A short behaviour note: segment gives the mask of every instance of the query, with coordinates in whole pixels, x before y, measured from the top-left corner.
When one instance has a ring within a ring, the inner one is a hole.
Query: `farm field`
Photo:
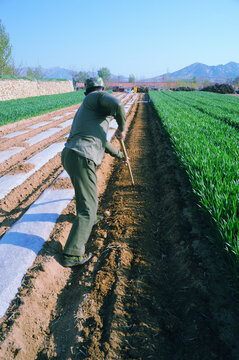
[[[26,273],[18,291],[3,314],[0,323],[0,359],[37,360],[48,359],[78,359],[109,360],[113,359],[198,360],[206,359],[229,360],[238,358],[239,309],[238,284],[235,277],[228,274],[231,264],[230,260],[211,239],[218,236],[204,209],[209,202],[198,204],[194,196],[206,198],[193,175],[199,167],[197,152],[202,154],[202,143],[196,146],[192,139],[207,138],[207,130],[212,134],[212,129],[204,124],[196,138],[197,122],[194,120],[193,135],[191,139],[183,121],[188,121],[202,114],[201,110],[188,104],[191,100],[179,94],[150,93],[153,104],[148,102],[148,96],[143,94],[115,94],[124,104],[127,111],[127,136],[125,141],[135,180],[134,188],[125,165],[106,154],[97,174],[98,178],[99,211],[106,216],[94,226],[87,249],[95,254],[91,261],[81,268],[65,269],[60,265],[61,253],[71,227],[75,212],[74,200],[70,199],[57,218],[48,236],[43,236],[45,224],[54,220],[54,196],[51,202],[52,210],[41,219],[33,210],[48,202],[40,196],[50,188],[55,195],[66,189],[69,198],[72,188],[68,178],[61,176],[60,152],[70,128],[71,121],[79,104],[0,127],[0,207],[1,211],[0,244],[18,247],[17,240],[21,233],[13,228],[31,211],[25,220],[28,224],[39,221],[40,233],[33,235],[44,240]],[[224,218],[223,222],[218,221],[216,228],[232,253],[236,253],[236,236],[237,223],[228,220],[235,218],[235,192],[233,172],[239,171],[235,164],[235,141],[238,133],[232,116],[227,123],[224,119],[212,118],[217,126],[212,141],[207,142],[218,154],[221,147],[224,152],[218,159],[232,187],[232,197],[223,191],[228,200],[227,208],[221,208],[217,218],[212,207],[207,210],[214,221]],[[188,168],[189,161],[187,155],[192,144],[195,166]],[[219,141],[220,129],[219,122],[229,140]],[[182,110],[183,114],[175,123],[167,122]],[[211,178],[219,180],[219,174],[214,170]],[[113,144],[119,148],[118,140],[113,138]],[[56,202],[66,201],[56,195]],[[7,260],[2,258],[0,271]],[[234,109],[234,101],[233,97],[229,107]],[[186,150],[176,145],[187,144]],[[21,262],[21,258],[16,257],[17,267]],[[210,184],[204,187],[212,193]],[[227,150],[226,162],[222,161]],[[183,126],[178,134],[179,123]],[[226,168],[229,161],[231,168]]]
[[[170,136],[176,152],[190,179],[194,193],[195,193],[203,210],[207,212],[217,227],[224,247],[235,259],[238,264],[239,252],[239,220],[238,216],[239,200],[239,166],[238,162],[239,154],[239,141],[238,126],[239,104],[238,99],[209,93],[201,95],[201,92],[194,92],[189,95],[185,92],[172,93],[168,92],[162,92],[156,95],[151,91],[152,100],[153,104]]]
[[[0,126],[8,123],[17,121],[26,118],[43,114],[48,111],[48,112],[59,109],[69,106],[73,105],[78,104],[83,100],[84,96],[83,90],[78,92],[75,92],[62,94],[52,95],[48,95],[36,97],[32,97],[21,99],[12,100],[6,101],[0,101]]]

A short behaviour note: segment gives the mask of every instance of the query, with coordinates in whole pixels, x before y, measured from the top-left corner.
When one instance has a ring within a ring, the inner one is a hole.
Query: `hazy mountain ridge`
[[[43,78],[50,79],[61,79],[72,80],[72,74],[78,72],[69,69],[58,67],[55,67],[51,68],[41,68],[42,74],[43,74]],[[120,75],[115,75],[111,74],[111,81],[126,82],[128,81],[128,78],[124,76]],[[20,75],[22,76],[26,76],[28,68],[24,67],[20,69]],[[97,76],[95,75],[97,74],[90,71],[88,72],[89,76]],[[34,70],[38,68],[32,67],[30,69]]]
[[[57,67],[49,68],[45,68],[39,67],[41,70],[43,77],[43,78],[50,79],[63,79],[72,80],[72,75],[73,71],[68,69]],[[27,72],[29,68],[34,71],[35,70],[39,68],[35,67],[24,67],[19,70],[21,76],[26,76]]]
[[[201,80],[205,80],[207,79],[211,81],[227,81],[230,79],[235,79],[239,74],[239,63],[234,62],[230,62],[224,65],[210,66],[200,63],[195,63],[174,72],[160,75],[146,80],[148,81],[157,82],[171,80],[172,81],[181,80],[188,80],[194,78]]]
[[[211,66],[201,63],[197,62],[172,73],[167,73],[150,78],[144,79],[143,81],[157,82],[161,82],[183,80],[188,80],[194,78],[198,80],[205,80],[223,82],[234,79],[239,76],[239,63],[234,62],[230,62],[224,65]],[[72,75],[75,71],[69,69],[58,67],[55,67],[46,69],[41,68],[44,78],[52,79],[63,79],[72,80]],[[111,74],[111,81],[126,82],[128,81],[128,77],[121,75],[115,75]],[[28,68],[21,68],[21,75],[25,76]],[[93,72],[88,72],[90,76],[94,76]],[[36,69],[32,67],[33,70]]]

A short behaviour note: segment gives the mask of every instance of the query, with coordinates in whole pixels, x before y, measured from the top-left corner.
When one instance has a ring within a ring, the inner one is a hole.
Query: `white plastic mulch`
[[[4,315],[12,299],[16,294],[18,289],[21,284],[22,278],[34,261],[38,253],[41,249],[44,243],[48,238],[55,225],[57,218],[72,199],[74,195],[74,189],[55,190],[47,189],[28,210],[19,221],[15,223],[13,227],[1,238],[0,247],[0,318]]]

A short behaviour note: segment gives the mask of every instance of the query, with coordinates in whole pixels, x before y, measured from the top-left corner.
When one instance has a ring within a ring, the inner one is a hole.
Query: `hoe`
[[[118,139],[120,142],[120,146],[121,144],[122,151],[126,160],[126,163],[128,167],[132,183],[133,187],[134,185],[134,181],[132,172],[128,156],[126,150],[124,142],[122,139]]]

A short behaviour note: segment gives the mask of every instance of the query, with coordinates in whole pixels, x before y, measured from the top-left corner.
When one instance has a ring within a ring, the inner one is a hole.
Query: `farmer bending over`
[[[76,207],[77,214],[72,227],[63,251],[63,266],[69,267],[83,264],[91,258],[92,254],[85,254],[85,246],[91,233],[92,227],[96,219],[98,202],[97,193],[97,186],[96,167],[100,165],[105,152],[109,153],[111,156],[122,159],[124,154],[106,140],[106,137],[112,115],[118,123],[117,137],[124,140],[125,136],[125,121],[126,121],[124,108],[120,101],[113,96],[104,91],[104,84],[102,78],[90,78],[85,81],[85,98],[75,115],[69,136],[62,152],[62,164],[69,175],[75,191]]]

